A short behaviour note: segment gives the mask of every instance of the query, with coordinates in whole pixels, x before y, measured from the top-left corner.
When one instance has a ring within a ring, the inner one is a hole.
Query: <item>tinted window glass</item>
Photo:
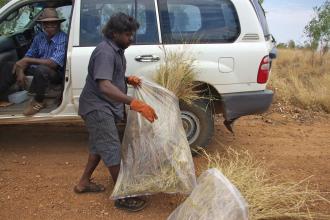
[[[267,40],[270,36],[270,34],[266,18],[264,10],[260,4],[259,4],[258,0],[253,0],[253,4],[258,17],[260,23],[262,27],[264,34]]]
[[[66,19],[65,21],[61,23],[61,30],[65,32],[66,33],[68,33],[69,26],[71,18],[71,10],[72,6],[70,5],[66,6],[63,6],[56,9],[60,18],[64,18]]]
[[[135,44],[149,44],[158,43],[158,31],[157,26],[155,9],[154,2],[149,0],[136,1],[132,0],[82,0],[81,12],[80,27],[80,46],[94,46],[98,44],[102,39],[102,29],[103,27],[113,14],[120,12],[125,13],[136,18],[140,24],[140,27],[136,34]]]
[[[236,40],[240,32],[240,27],[236,10],[230,0],[166,0],[164,1],[160,1],[161,23],[163,39],[165,43],[185,43],[228,42],[232,42]]]
[[[169,5],[168,7],[170,24],[171,28],[171,32],[189,32],[198,31],[201,27],[201,16],[199,8],[195,6],[191,5]]]

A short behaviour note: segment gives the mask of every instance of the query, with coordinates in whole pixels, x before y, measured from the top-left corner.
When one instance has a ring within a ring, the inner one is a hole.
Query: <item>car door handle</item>
[[[156,55],[138,55],[140,56],[136,56],[135,59],[136,61],[141,62],[156,62],[160,60],[160,57]]]

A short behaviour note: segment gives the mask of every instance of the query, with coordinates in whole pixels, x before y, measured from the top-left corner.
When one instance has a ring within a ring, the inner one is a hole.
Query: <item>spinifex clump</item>
[[[263,164],[254,159],[247,151],[238,151],[231,148],[228,148],[226,153],[221,155],[219,154],[213,155],[203,154],[208,158],[209,162],[208,168],[217,168],[235,185],[247,202],[249,207],[249,220],[268,219],[329,219],[330,215],[311,211],[314,204],[321,203],[330,204],[328,200],[323,197],[321,192],[317,190],[311,189],[306,180],[299,182],[280,181],[278,177],[272,178],[266,175],[266,171]]]
[[[163,47],[164,57],[164,61],[157,70],[155,76],[155,80],[158,84],[174,93],[178,98],[178,99],[190,104],[194,101],[201,98],[200,93],[203,92],[198,89],[199,83],[197,83],[197,75],[198,73],[194,64],[195,60],[193,56],[189,53],[189,49],[183,48],[180,50],[173,51],[167,50]]]

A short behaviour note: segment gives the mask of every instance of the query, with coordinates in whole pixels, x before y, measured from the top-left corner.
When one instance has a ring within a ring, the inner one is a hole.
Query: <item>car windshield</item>
[[[28,26],[33,19],[39,14],[42,9],[42,7],[33,7],[33,5],[28,5],[22,7],[17,10],[14,11],[10,14],[7,17],[0,25],[0,35],[7,35],[18,32],[18,31],[23,30],[28,27]]]

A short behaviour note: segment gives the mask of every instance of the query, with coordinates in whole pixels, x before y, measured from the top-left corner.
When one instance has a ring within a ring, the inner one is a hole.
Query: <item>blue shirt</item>
[[[67,41],[67,36],[64,32],[60,31],[54,36],[49,40],[48,39],[46,33],[42,32],[41,32],[35,36],[31,45],[25,56],[29,57],[36,58],[50,59],[60,66],[62,68],[63,68],[65,60],[65,56]]]

